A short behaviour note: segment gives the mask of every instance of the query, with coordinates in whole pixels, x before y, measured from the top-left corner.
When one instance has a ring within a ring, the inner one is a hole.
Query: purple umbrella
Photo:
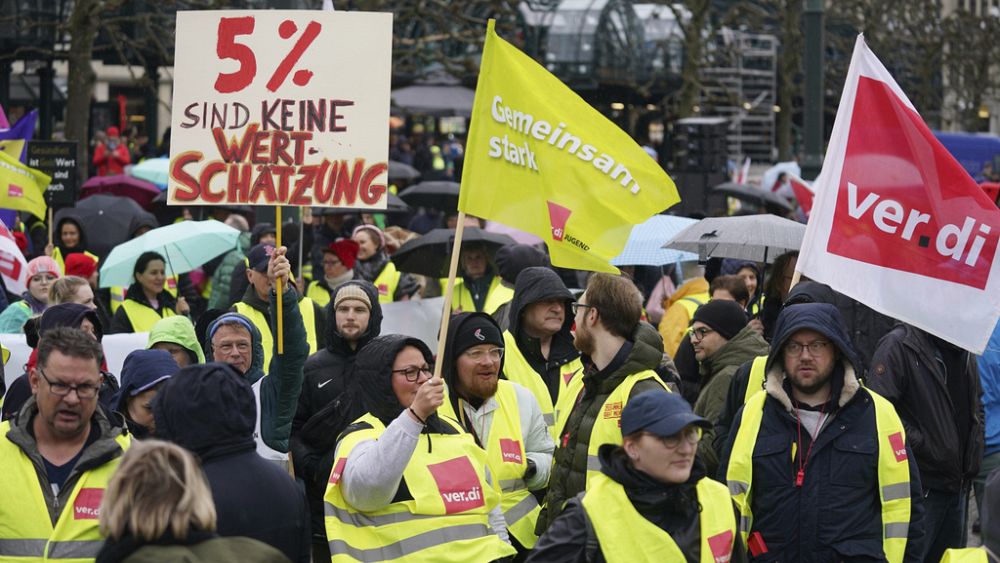
[[[137,178],[125,175],[115,175],[111,176],[101,176],[93,177],[83,184],[79,200],[98,194],[106,194],[124,197],[134,200],[145,209],[149,209],[153,201],[162,191],[153,184]]]

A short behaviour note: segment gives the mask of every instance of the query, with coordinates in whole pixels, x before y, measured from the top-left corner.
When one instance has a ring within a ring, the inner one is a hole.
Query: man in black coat
[[[980,398],[982,393],[976,358],[968,352],[912,326],[900,324],[882,339],[874,353],[867,383],[870,388],[893,403],[905,427],[907,438],[914,451],[920,472],[926,512],[922,554],[925,561],[939,561],[946,549],[964,547],[966,543],[966,520],[969,486],[979,471],[984,449],[984,412]]]
[[[304,438],[302,430],[308,421],[326,406],[333,402],[346,390],[357,353],[364,346],[380,334],[382,315],[377,288],[366,280],[352,280],[341,285],[334,291],[327,309],[326,336],[327,346],[309,357],[304,368],[304,379],[296,414],[293,420],[290,450],[297,476],[305,481],[312,520],[313,542],[317,560],[330,557],[324,527],[323,496],[329,469],[321,462],[327,451]]]
[[[218,517],[217,533],[223,537],[241,536],[259,540],[276,548],[296,563],[310,562],[308,509],[303,492],[279,465],[265,460],[257,454],[254,436],[257,408],[256,400],[250,384],[231,366],[221,363],[209,363],[186,367],[172,377],[157,394],[152,405],[158,438],[174,442],[198,455],[211,489]]]

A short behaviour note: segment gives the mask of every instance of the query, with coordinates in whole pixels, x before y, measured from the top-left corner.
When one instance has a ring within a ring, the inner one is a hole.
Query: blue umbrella
[[[161,189],[166,189],[169,176],[169,159],[165,157],[159,158],[149,158],[135,165],[131,168],[130,175],[154,184]]]
[[[683,217],[666,215],[655,215],[646,221],[633,227],[622,253],[611,260],[611,264],[616,266],[635,265],[658,266],[675,263],[679,261],[691,261],[699,259],[697,254],[678,250],[662,248],[664,243],[689,226],[697,222],[697,220]]]
[[[166,260],[166,276],[170,277],[192,271],[216,257],[236,247],[240,232],[236,229],[215,220],[205,221],[184,221],[151,230],[141,236],[116,246],[102,263],[100,274],[100,287],[129,286],[133,281],[133,271],[135,262],[143,252],[152,251],[163,255]]]

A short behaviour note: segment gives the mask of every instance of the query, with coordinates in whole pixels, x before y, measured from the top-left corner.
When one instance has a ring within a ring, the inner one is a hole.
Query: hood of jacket
[[[803,303],[782,310],[776,321],[774,333],[766,366],[765,389],[782,403],[788,411],[792,409],[791,401],[783,388],[784,372],[782,348],[788,339],[799,330],[808,329],[823,334],[837,349],[837,353],[844,375],[844,383],[837,404],[842,407],[855,395],[860,385],[856,375],[860,365],[859,357],[848,335],[847,330],[839,310],[833,305],[825,303]]]
[[[714,375],[724,367],[731,367],[736,368],[745,362],[758,356],[768,354],[768,342],[749,325],[747,325],[723,346],[717,350],[715,354],[701,362],[701,369],[702,373]]]
[[[382,309],[378,299],[378,291],[371,282],[363,280],[353,280],[343,283],[332,292],[330,302],[326,308],[326,336],[327,348],[331,353],[341,356],[350,356],[374,339],[380,335],[381,325],[383,318]],[[348,342],[337,332],[335,310],[333,306],[336,301],[337,294],[348,285],[355,285],[364,290],[371,304],[370,314],[367,328],[359,340],[356,348],[352,349]]]
[[[531,304],[546,300],[561,299],[567,303],[563,327],[560,332],[569,335],[574,319],[569,308],[568,304],[574,301],[573,294],[568,290],[560,277],[552,269],[545,267],[530,267],[522,271],[517,277],[514,293],[509,310],[509,329],[516,340],[522,337],[521,316],[525,308]]]
[[[252,353],[251,365],[248,371],[241,375],[252,385],[265,375],[264,353],[260,331],[248,318],[240,314],[230,312],[220,316],[211,323],[206,334],[206,340],[204,348],[206,357],[214,360],[214,350],[212,346],[212,337],[220,324],[229,321],[238,321],[251,331]]]
[[[710,284],[706,279],[699,277],[688,281],[683,284],[669,297],[665,310],[678,301],[686,297],[697,295],[707,294],[710,288]]]
[[[36,325],[37,331],[30,331],[25,328],[26,340],[30,347],[36,348],[41,335],[50,330],[59,327],[79,328],[85,318],[93,324],[98,342],[102,341],[104,328],[96,311],[84,305],[75,303],[62,303],[48,307],[38,320]]]
[[[255,450],[256,446],[253,435],[257,416],[256,400],[250,384],[227,364],[215,362],[185,367],[171,377],[155,396],[152,405],[157,437],[176,443],[200,456],[205,461],[223,456]]]
[[[361,410],[361,414],[370,413],[387,426],[404,410],[392,388],[392,371],[395,358],[404,347],[413,346],[420,350],[428,365],[433,365],[433,356],[429,348],[419,339],[397,334],[378,336],[360,350],[356,357],[351,377],[351,384]]]
[[[147,349],[151,348],[154,344],[162,342],[175,344],[182,347],[188,351],[193,363],[205,364],[205,355],[197,339],[194,326],[188,318],[179,315],[162,319],[156,322],[150,331],[147,343]]]
[[[497,328],[498,332],[502,333],[499,325],[492,316],[481,312],[470,312],[453,315],[449,323],[443,357],[439,360],[442,364],[441,374],[448,390],[448,399],[451,403],[455,413],[459,413],[458,402],[459,397],[455,387],[457,375],[456,362],[456,356],[454,350],[454,340],[462,326],[472,318],[477,317],[486,320]],[[503,374],[504,358],[501,358],[498,375]]]
[[[790,291],[783,305],[784,307],[806,303],[821,303],[836,304],[837,299],[837,295],[829,286],[813,281],[805,280],[795,285]]]

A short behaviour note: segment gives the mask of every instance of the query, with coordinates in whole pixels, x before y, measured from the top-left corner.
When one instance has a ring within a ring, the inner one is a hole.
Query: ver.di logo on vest
[[[502,461],[506,463],[522,464],[523,459],[520,441],[508,439],[499,439]]]
[[[427,466],[436,484],[445,507],[445,514],[451,514],[483,507],[485,503],[480,479],[468,458],[463,456],[439,463]]]
[[[89,519],[94,520],[99,519],[99,509],[103,497],[104,489],[98,488],[81,488],[78,493],[73,505],[73,515],[75,520]]]

